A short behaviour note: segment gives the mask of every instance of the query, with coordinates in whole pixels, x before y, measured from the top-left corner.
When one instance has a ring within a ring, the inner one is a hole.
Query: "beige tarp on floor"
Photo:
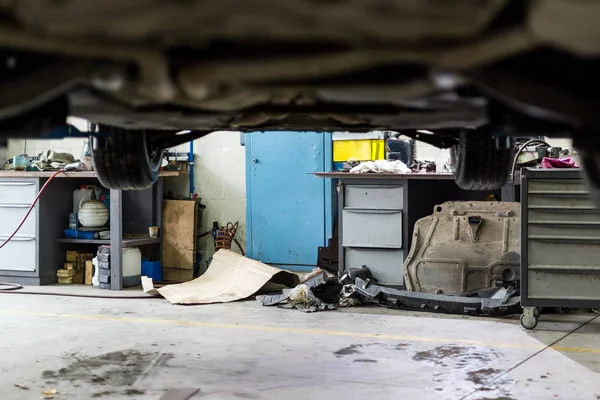
[[[299,278],[296,274],[266,265],[258,261],[247,258],[229,250],[220,250],[214,255],[208,270],[200,277],[191,281],[179,284],[168,285],[158,289],[151,288],[151,281],[145,280],[144,285],[144,292],[151,294],[157,292],[173,304],[203,304],[229,302],[247,298],[257,293],[269,283],[291,287],[295,287],[299,282]]]

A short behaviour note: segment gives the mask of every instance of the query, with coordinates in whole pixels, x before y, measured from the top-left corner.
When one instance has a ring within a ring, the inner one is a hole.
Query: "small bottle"
[[[69,216],[69,229],[76,230],[77,230],[78,226],[78,218],[76,213],[70,213]]]

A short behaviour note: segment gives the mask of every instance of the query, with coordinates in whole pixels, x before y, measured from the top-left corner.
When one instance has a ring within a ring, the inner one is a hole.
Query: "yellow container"
[[[333,141],[333,162],[344,162],[350,159],[354,159],[358,161],[367,161],[385,159],[385,141],[382,139],[368,140],[337,140]]]

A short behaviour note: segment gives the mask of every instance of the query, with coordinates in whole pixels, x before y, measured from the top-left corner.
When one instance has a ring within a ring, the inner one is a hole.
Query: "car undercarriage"
[[[342,3],[329,0],[249,1],[165,1],[153,0],[105,1],[0,0],[0,50],[3,72],[0,78],[0,142],[12,138],[64,136],[68,130],[60,130],[69,115],[85,118],[94,124],[93,164],[106,187],[129,190],[146,188],[156,180],[162,150],[218,130],[396,131],[442,148],[454,148],[456,183],[463,188],[485,190],[501,187],[509,174],[513,136],[572,137],[587,171],[593,193],[600,194],[600,140],[595,132],[600,128],[599,102],[600,84],[595,75],[600,63],[600,3],[582,0],[383,0]]]

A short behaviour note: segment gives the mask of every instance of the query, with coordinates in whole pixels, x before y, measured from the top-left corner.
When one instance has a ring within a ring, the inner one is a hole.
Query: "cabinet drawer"
[[[5,203],[10,203],[31,204],[37,195],[36,180],[24,181],[17,181],[12,179],[10,180],[0,180],[0,204]]]
[[[356,248],[344,248],[344,269],[355,268],[359,268],[365,265],[370,268],[373,275],[378,281],[378,283],[384,284],[403,285],[403,259],[404,255],[402,250],[382,249]]]
[[[36,267],[36,241],[34,237],[29,238],[18,236],[14,238],[0,250],[0,270],[21,271],[35,271]],[[3,235],[0,238],[0,242],[4,242],[8,237]]]
[[[344,187],[344,208],[349,207],[353,208],[390,209],[398,208],[399,209],[403,208],[403,185],[362,185],[346,184]]]
[[[344,246],[358,246],[388,248],[402,248],[402,210],[391,210],[355,209],[351,210],[345,209],[343,212],[342,242]]]
[[[3,203],[0,198],[0,237],[9,236],[17,227],[25,216],[30,206],[25,204],[11,204]],[[36,206],[31,212],[29,216],[17,234],[18,236],[25,237],[36,237],[36,229],[37,225],[36,212]]]

